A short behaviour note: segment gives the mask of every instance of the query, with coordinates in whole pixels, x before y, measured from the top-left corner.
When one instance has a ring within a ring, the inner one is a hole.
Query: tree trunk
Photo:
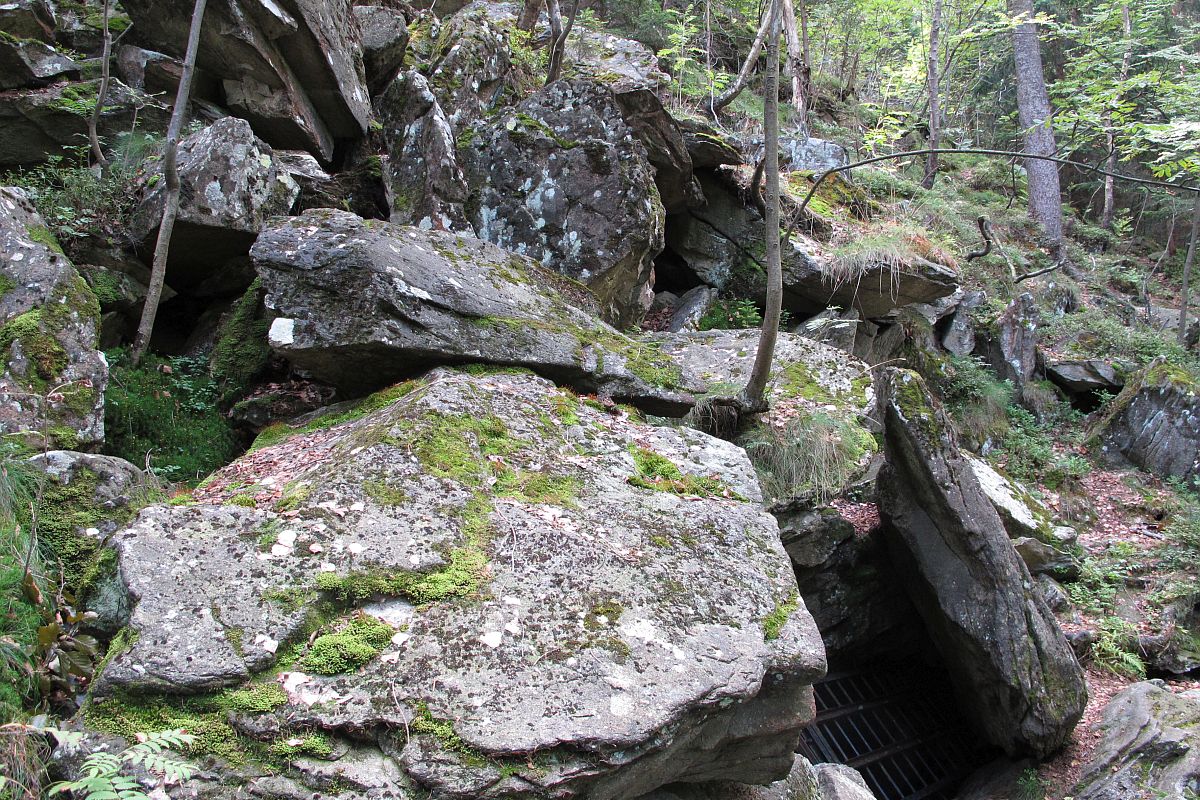
[[[546,0],[547,9],[551,33],[549,60],[546,81],[546,85],[552,83],[561,77],[568,33],[570,28],[564,28],[559,0]],[[572,11],[571,17],[572,21],[576,12]],[[574,7],[578,8],[578,1]]]
[[[740,93],[744,88],[759,57],[771,23],[771,13],[768,11],[761,23],[746,59],[741,68],[733,84],[712,102],[711,112],[714,114],[729,105]]]
[[[1051,123],[1051,110],[1045,83],[1037,25],[1031,21],[1024,21],[1012,30],[1019,124],[1024,133],[1024,147],[1027,152],[1040,155],[1052,155],[1057,151]],[[1060,183],[1057,167],[1051,162],[1035,159],[1026,159],[1030,215],[1043,229],[1049,249],[1056,260],[1063,257],[1063,230]],[[1010,15],[1032,21],[1034,13],[1032,0],[1007,0]]]
[[[165,278],[168,252],[179,203],[180,186],[177,168],[177,156],[178,144],[189,101],[190,92],[193,81],[201,28],[207,0],[195,0],[183,69],[168,130],[164,158],[165,191],[163,211],[154,253],[150,281],[131,357],[132,362],[135,367],[148,348]]]
[[[1196,254],[1198,237],[1200,239],[1200,193],[1196,193],[1194,202],[1191,229],[1188,248],[1183,269],[1180,315],[1178,329],[1178,340],[1180,344],[1186,346],[1189,303],[1189,294],[1191,273]]]
[[[787,45],[786,71],[791,83],[792,104],[800,130],[807,136],[806,106],[807,98],[803,75],[803,58],[801,42],[792,0],[782,0],[782,22]]]
[[[518,29],[527,32],[531,32],[537,24],[541,10],[544,4],[545,0],[525,0],[517,25]]]
[[[933,0],[933,8],[931,17],[929,49],[927,64],[927,77],[929,100],[929,147],[935,150],[940,147],[940,108],[939,85],[940,57],[939,42],[942,19],[943,0]],[[932,151],[927,157],[926,169],[922,185],[926,190],[932,189],[938,168],[938,154]]]
[[[1125,44],[1118,81],[1122,83],[1127,79],[1130,66],[1132,45],[1131,38],[1131,18],[1128,3],[1121,6],[1122,18],[1122,29],[1125,40]],[[1103,229],[1112,230],[1115,213],[1115,179],[1110,175],[1105,177],[1103,205],[1100,223]],[[1103,123],[1106,130],[1106,145],[1108,149],[1107,170],[1114,173],[1117,166],[1116,132],[1113,127],[1111,111],[1105,111]]]
[[[764,113],[765,175],[766,189],[764,231],[767,280],[764,315],[760,340],[751,373],[739,399],[741,407],[753,413],[766,410],[765,391],[773,359],[781,313],[782,293],[780,217],[778,93],[779,77],[779,28],[781,12],[781,0],[773,0],[768,14],[769,26]]]
[[[103,0],[102,22],[103,26],[103,45],[101,59],[101,78],[97,94],[95,106],[88,120],[88,134],[94,159],[103,171],[108,169],[110,163],[103,151],[98,134],[99,119],[106,101],[110,83],[112,40],[110,25],[110,0]]]
[[[799,9],[802,62],[802,74],[803,82],[802,89],[806,104],[811,107],[812,89],[812,68],[811,51],[808,26],[807,0],[797,0]],[[803,121],[807,124],[807,118]]]

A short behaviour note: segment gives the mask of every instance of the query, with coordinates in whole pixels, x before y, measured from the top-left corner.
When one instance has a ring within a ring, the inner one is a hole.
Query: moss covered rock
[[[90,288],[64,255],[45,224],[20,189],[0,188],[0,399],[0,428],[9,433],[19,433],[29,446],[71,449],[89,448],[101,443],[104,434],[103,398],[109,372],[103,356],[98,350],[99,306]]]
[[[112,733],[114,716],[141,719],[131,708],[180,702],[157,692],[183,693],[207,709],[222,688],[275,680],[288,694],[280,707],[218,719],[251,739],[297,741],[317,728],[334,741],[329,759],[347,752],[345,739],[360,743],[344,766],[389,755],[398,785],[409,781],[443,797],[636,797],[671,781],[731,778],[766,783],[788,775],[799,727],[812,718],[810,684],[825,669],[821,640],[802,603],[773,518],[762,511],[753,469],[738,447],[693,431],[653,427],[624,414],[615,415],[526,372],[438,370],[389,392],[388,399],[332,425],[254,451],[216,475],[202,494],[209,504],[150,507],[114,538],[122,579],[133,605],[128,648],[115,653],[96,683],[88,726]],[[318,790],[323,771],[293,748],[289,777]],[[219,789],[202,783],[188,785],[206,797]],[[236,497],[252,497],[258,509],[231,504]],[[237,758],[256,759],[251,741]]]

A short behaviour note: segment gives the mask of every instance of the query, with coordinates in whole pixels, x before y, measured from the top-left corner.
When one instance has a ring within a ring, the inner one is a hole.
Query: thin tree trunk
[[[940,145],[941,123],[939,88],[939,77],[940,59],[939,42],[942,19],[943,0],[933,0],[933,9],[931,17],[929,50],[927,64],[927,78],[929,98],[929,146],[935,151]],[[938,152],[931,152],[927,157],[926,168],[922,186],[927,190],[932,189],[938,168]]]
[[[806,114],[807,99],[803,76],[803,58],[802,47],[792,0],[782,0],[782,22],[787,45],[786,71],[791,83],[792,103],[800,130],[807,133]]]
[[[771,23],[771,15],[768,11],[761,23],[746,59],[741,68],[733,84],[713,101],[711,110],[714,114],[729,105],[740,93],[744,88],[759,57]]]
[[[1012,30],[1019,124],[1024,133],[1024,148],[1027,153],[1049,156],[1057,152],[1051,122],[1051,109],[1045,82],[1037,24],[1026,20]],[[1060,181],[1057,168],[1052,162],[1036,159],[1026,159],[1030,215],[1041,227],[1053,256],[1057,260],[1063,258],[1063,230]],[[1009,15],[1032,21],[1034,12],[1032,0],[1008,0]]]
[[[98,131],[99,119],[106,101],[110,83],[112,40],[110,28],[110,0],[103,0],[103,44],[101,60],[101,78],[97,94],[95,106],[88,120],[88,134],[94,159],[103,171],[109,167],[109,160],[105,155],[99,139]]]
[[[551,34],[549,60],[546,81],[547,85],[557,80],[561,77],[566,40],[566,34],[564,29],[559,0],[546,0]]]
[[[1188,248],[1184,263],[1181,298],[1181,305],[1178,329],[1178,340],[1180,344],[1186,346],[1190,282],[1192,268],[1195,260],[1198,238],[1200,238],[1200,193],[1196,193],[1194,202],[1191,229]]]
[[[764,315],[760,339],[751,373],[739,399],[741,407],[753,413],[766,409],[765,391],[773,359],[781,314],[782,292],[780,218],[778,91],[779,79],[779,28],[781,12],[781,0],[772,0],[769,16],[766,84],[764,102],[765,183],[766,187],[764,230],[767,283]]]
[[[801,44],[802,62],[803,94],[807,105],[811,106],[812,88],[812,69],[811,50],[808,26],[807,0],[796,0],[799,9]],[[803,120],[807,125],[807,119]]]
[[[1122,83],[1127,79],[1132,55],[1131,28],[1131,17],[1128,3],[1121,6],[1122,18],[1122,29],[1125,40],[1125,44],[1118,81]],[[1115,180],[1110,176],[1106,176],[1104,186],[1104,196],[1100,224],[1103,229],[1112,230],[1115,213]],[[1117,164],[1116,132],[1113,127],[1111,111],[1105,111],[1103,124],[1106,130],[1106,144],[1109,152],[1107,168],[1110,172],[1115,171]]]
[[[148,348],[164,284],[169,247],[179,203],[180,186],[177,165],[178,144],[189,101],[206,1],[195,0],[183,69],[168,130],[164,158],[165,187],[163,212],[153,257],[151,277],[131,356],[132,364],[136,366]]]

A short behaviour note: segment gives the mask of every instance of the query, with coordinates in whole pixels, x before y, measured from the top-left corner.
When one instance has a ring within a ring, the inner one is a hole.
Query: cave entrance
[[[994,755],[978,745],[978,740],[959,713],[945,672],[914,662],[880,662],[865,668],[832,671],[814,687],[817,717],[804,733],[799,752],[814,763],[829,762],[845,764],[858,770],[878,800],[951,800],[962,781]]]

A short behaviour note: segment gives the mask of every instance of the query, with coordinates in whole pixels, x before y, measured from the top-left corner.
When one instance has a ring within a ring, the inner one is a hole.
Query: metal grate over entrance
[[[946,676],[922,666],[916,668],[891,665],[862,671],[832,673],[815,686],[817,716],[813,724],[805,731],[800,752],[811,761],[843,763],[858,769],[878,800],[950,800],[959,783],[987,758],[959,716]]]

